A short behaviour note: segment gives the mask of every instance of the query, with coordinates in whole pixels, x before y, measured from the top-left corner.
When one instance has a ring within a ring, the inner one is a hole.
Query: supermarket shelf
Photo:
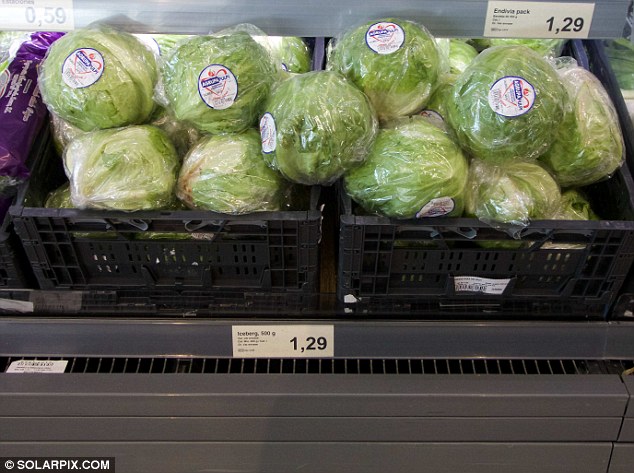
[[[95,21],[107,21],[115,25],[132,28],[139,32],[150,32],[202,34],[240,23],[252,23],[265,30],[268,34],[310,36],[334,36],[353,24],[385,16],[404,17],[420,21],[427,25],[435,35],[474,37],[483,35],[488,2],[484,0],[455,0],[439,2],[435,0],[395,0],[388,2],[357,0],[324,0],[317,2],[309,0],[279,0],[267,3],[264,9],[260,0],[236,0],[229,2],[222,0],[187,0],[183,2],[147,1],[115,1],[106,3],[96,0],[75,0],[74,5],[74,24],[76,28],[85,26]],[[597,0],[590,2],[582,0],[570,0],[557,3],[595,3],[595,11],[589,34],[592,38],[620,36],[623,30],[629,0]]]
[[[481,358],[516,359],[523,358],[546,359],[634,359],[634,323],[629,322],[483,321],[415,321],[311,319],[307,318],[207,319],[144,319],[122,318],[55,318],[7,316],[0,318],[0,356],[20,356],[155,357],[159,356],[232,357],[232,326],[242,324],[255,325],[302,324],[333,324],[335,345],[334,354],[335,358]]]
[[[135,442],[19,443],[0,443],[4,456],[32,456],[35,450],[38,456],[65,457],[87,456],[116,457],[116,472],[190,473],[196,471],[231,471],[269,473],[284,471],[300,471],[304,473],[383,473],[387,471],[398,471],[402,473],[419,473],[423,464],[426,470],[438,473],[453,473],[457,471],[468,471],[472,473],[489,473],[493,471],[500,473],[606,473],[613,444],[604,442],[590,443],[460,443],[312,442],[308,443],[294,442],[183,442]],[[619,473],[631,472],[631,462],[630,469],[620,469]]]

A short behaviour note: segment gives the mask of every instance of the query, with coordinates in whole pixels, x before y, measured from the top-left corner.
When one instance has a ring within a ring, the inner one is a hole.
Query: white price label
[[[502,295],[510,282],[510,279],[495,279],[467,276],[459,276],[454,278],[454,288],[456,292],[473,292],[491,295]]]
[[[506,1],[490,0],[488,6],[484,32],[484,36],[488,37],[513,38],[587,38],[591,27],[595,7],[595,3],[541,2]]]
[[[53,361],[47,360],[19,360],[11,363],[5,373],[64,373],[67,365],[69,361],[63,360],[57,360]]]
[[[237,325],[232,327],[233,356],[240,358],[318,358],[334,356],[334,325]]]
[[[0,29],[40,31],[68,31],[74,29],[74,11],[73,0],[0,0]]]

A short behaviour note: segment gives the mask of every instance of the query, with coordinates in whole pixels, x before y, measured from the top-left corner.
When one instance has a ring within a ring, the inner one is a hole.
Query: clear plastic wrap
[[[40,83],[43,98],[49,109],[66,121],[85,131],[118,127],[146,122],[154,108],[153,95],[158,75],[156,61],[152,52],[133,35],[102,24],[72,31],[56,42],[50,50],[42,65]]]
[[[159,128],[165,132],[174,145],[179,156],[184,157],[191,147],[201,138],[202,134],[195,128],[186,123],[177,120],[165,109],[161,107],[157,107],[150,120],[150,124]]]
[[[554,141],[557,129],[563,118],[566,95],[565,89],[553,66],[545,59],[525,46],[499,46],[490,48],[480,53],[461,75],[457,78],[451,99],[447,105],[447,118],[461,145],[474,157],[496,163],[518,160],[534,160],[546,151]]]
[[[366,96],[339,73],[332,71],[315,71],[291,77],[278,85],[271,94],[260,122],[260,128],[264,158],[268,165],[279,171],[290,181],[307,185],[332,184],[348,170],[364,161],[375,137],[378,128],[376,116]]]
[[[156,126],[165,132],[176,149],[179,156],[183,157],[188,151],[201,137],[201,133],[194,128],[182,122],[176,120],[166,109],[157,106],[149,120],[148,124]],[[59,155],[62,155],[64,150],[71,141],[83,134],[87,133],[62,119],[54,113],[50,113],[50,122],[55,149]]]
[[[27,162],[31,149],[42,126],[46,121],[47,111],[41,97],[38,85],[38,69],[48,49],[64,33],[54,33],[42,32],[32,34],[19,43],[19,47],[12,55],[11,60],[5,64],[4,68],[0,66],[0,190],[4,192],[10,187],[18,184],[28,178],[30,174]]]
[[[557,70],[566,88],[568,97],[564,117],[553,144],[540,159],[562,187],[578,187],[587,185],[609,177],[624,163],[624,142],[616,110],[607,92],[599,80],[589,71],[577,65],[574,60],[570,59],[561,64]]]
[[[457,75],[462,73],[466,68],[475,58],[478,54],[478,52],[474,47],[463,40],[455,38],[436,38],[439,49],[442,54],[446,56],[447,66],[447,73],[451,75]]]
[[[276,65],[282,68],[282,70],[291,73],[305,73],[311,71],[311,56],[310,51],[307,45],[301,37],[291,36],[270,36],[263,34],[262,35],[252,36],[256,41],[267,49]]]
[[[257,211],[274,211],[281,210],[284,196],[290,185],[279,173],[269,168],[262,159],[260,137],[256,130],[249,130],[240,134],[208,135],[201,139],[190,151],[185,158],[179,175],[176,194],[179,199],[189,207],[203,209],[232,215],[245,214]]]
[[[627,107],[631,121],[634,123],[634,42],[626,38],[605,41],[605,51],[619,86]]]
[[[69,143],[86,132],[64,120],[54,113],[50,113],[49,116],[50,120],[50,124],[54,146],[57,153],[61,156]]]
[[[83,134],[71,142],[64,152],[64,167],[71,184],[71,198],[74,207],[131,211],[168,208],[176,198],[174,192],[180,162],[175,149],[165,133],[154,126],[141,125],[116,129],[102,130]]]
[[[489,38],[489,43],[490,47],[511,45],[520,45],[528,47],[543,57],[548,58],[552,58],[560,56],[566,44],[567,40],[554,38],[546,39],[520,38]]]
[[[606,40],[604,44],[605,46],[605,51],[620,88],[631,92],[634,99],[634,43],[628,39],[623,38],[612,40]]]
[[[479,219],[495,228],[505,231],[517,239],[521,229],[529,225],[530,221],[536,219],[552,219],[561,207],[561,193],[558,185],[548,172],[538,164],[529,162],[512,162],[500,167],[477,159],[473,159],[470,164],[469,179],[467,186],[465,206],[465,214]]]
[[[190,37],[190,35],[170,34],[133,34],[143,43],[158,57],[167,55],[176,45]]]
[[[562,193],[560,208],[553,217],[558,220],[599,220],[598,215],[593,210],[589,201],[581,191],[573,189],[571,189]]]
[[[424,108],[444,70],[443,56],[440,52],[434,38],[424,26],[408,20],[387,18],[370,22],[353,29],[334,39],[329,46],[327,68],[341,73],[359,87],[369,98],[380,120],[385,121],[396,117],[412,115]]]
[[[74,208],[71,198],[70,182],[66,182],[66,183],[50,192],[46,198],[44,205],[45,208]]]
[[[256,125],[263,104],[277,78],[277,71],[267,50],[256,42],[245,28],[236,28],[211,35],[194,36],[176,46],[164,58],[161,76],[162,80],[156,95],[157,100],[169,109],[177,120],[188,122],[202,132],[215,133],[231,133],[243,131]]]
[[[444,130],[451,131],[448,123],[446,119],[447,115],[447,105],[451,99],[453,92],[453,87],[458,76],[448,74],[443,76],[442,82],[437,86],[428,103],[425,110],[420,113],[420,115],[426,118],[426,119]]]
[[[389,217],[402,218],[414,218],[444,216],[461,216],[464,208],[464,196],[468,175],[468,163],[459,146],[453,142],[449,135],[420,116],[396,120],[380,130],[368,157],[362,165],[351,170],[344,177],[344,188],[350,197],[368,211]]]
[[[28,40],[30,36],[28,32],[20,31],[0,31],[0,71],[1,73],[3,63],[10,61],[15,55],[21,43]]]

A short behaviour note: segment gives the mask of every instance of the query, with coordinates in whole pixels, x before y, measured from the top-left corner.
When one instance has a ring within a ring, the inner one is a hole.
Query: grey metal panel
[[[625,416],[627,417],[634,418],[634,376],[624,376],[623,379],[624,384],[629,394],[630,398],[626,412]]]
[[[392,0],[388,3],[384,2],[363,0],[321,0],[317,2],[310,0],[279,0],[268,2],[264,9],[260,0],[234,0],[230,2],[223,0],[189,0],[176,2],[150,1],[113,1],[106,3],[96,0],[75,0],[75,27],[84,26],[92,22],[107,19],[113,24],[133,27],[134,31],[143,32],[160,31],[164,32],[203,33],[244,22],[253,23],[271,34],[314,36],[334,36],[346,28],[357,23],[385,16],[410,18],[425,23],[436,36],[482,36],[487,8],[487,0],[455,0],[439,2],[435,0]],[[591,37],[620,36],[624,27],[628,0],[595,0],[596,6],[590,33]],[[130,19],[138,24],[130,26]],[[125,15],[129,20],[121,17]]]
[[[614,375],[527,375],[523,376],[433,375],[188,375],[116,375],[66,374],[58,375],[2,374],[0,378],[0,416],[236,416],[344,416],[484,417],[495,416],[526,417],[623,417],[628,397],[620,378]]]
[[[634,418],[628,417],[623,420],[623,422],[619,437],[619,442],[630,442],[634,443]]]
[[[0,417],[0,441],[221,441],[247,442],[270,441],[313,441],[345,442],[349,441],[384,442],[576,442],[617,441],[622,418],[456,418],[369,417],[363,418],[341,417],[268,417],[150,417]]]
[[[615,444],[610,463],[608,473],[631,473],[634,469],[634,444]]]
[[[116,457],[116,473],[188,473],[211,472],[270,473],[298,471],[304,473],[383,473],[393,471],[401,473],[454,473],[458,472],[479,473],[606,473],[612,447],[611,443],[362,443],[335,442],[331,443],[294,442],[256,443],[200,443],[184,442],[162,443],[131,442],[127,443],[92,442],[76,443],[26,443],[0,443],[0,452],[4,456],[41,456],[91,456]]]
[[[479,322],[367,321],[258,320],[257,324],[326,323],[335,325],[335,357],[377,357],[396,358],[419,357],[450,358],[480,357],[499,358],[579,359],[634,358],[634,323],[580,322]],[[231,325],[246,322],[235,320],[139,320],[119,318],[104,319],[18,318],[0,318],[0,356],[51,356],[72,354],[78,356],[179,356],[232,357]]]

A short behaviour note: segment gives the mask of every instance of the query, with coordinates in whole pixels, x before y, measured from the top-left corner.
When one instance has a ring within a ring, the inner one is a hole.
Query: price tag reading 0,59
[[[65,31],[74,29],[74,17],[73,0],[3,0],[0,4],[0,29],[17,29],[51,31]]]
[[[67,23],[67,14],[65,8],[61,7],[46,7],[37,9],[32,6],[27,6],[25,9],[25,21],[29,24],[38,27],[60,25]]]

